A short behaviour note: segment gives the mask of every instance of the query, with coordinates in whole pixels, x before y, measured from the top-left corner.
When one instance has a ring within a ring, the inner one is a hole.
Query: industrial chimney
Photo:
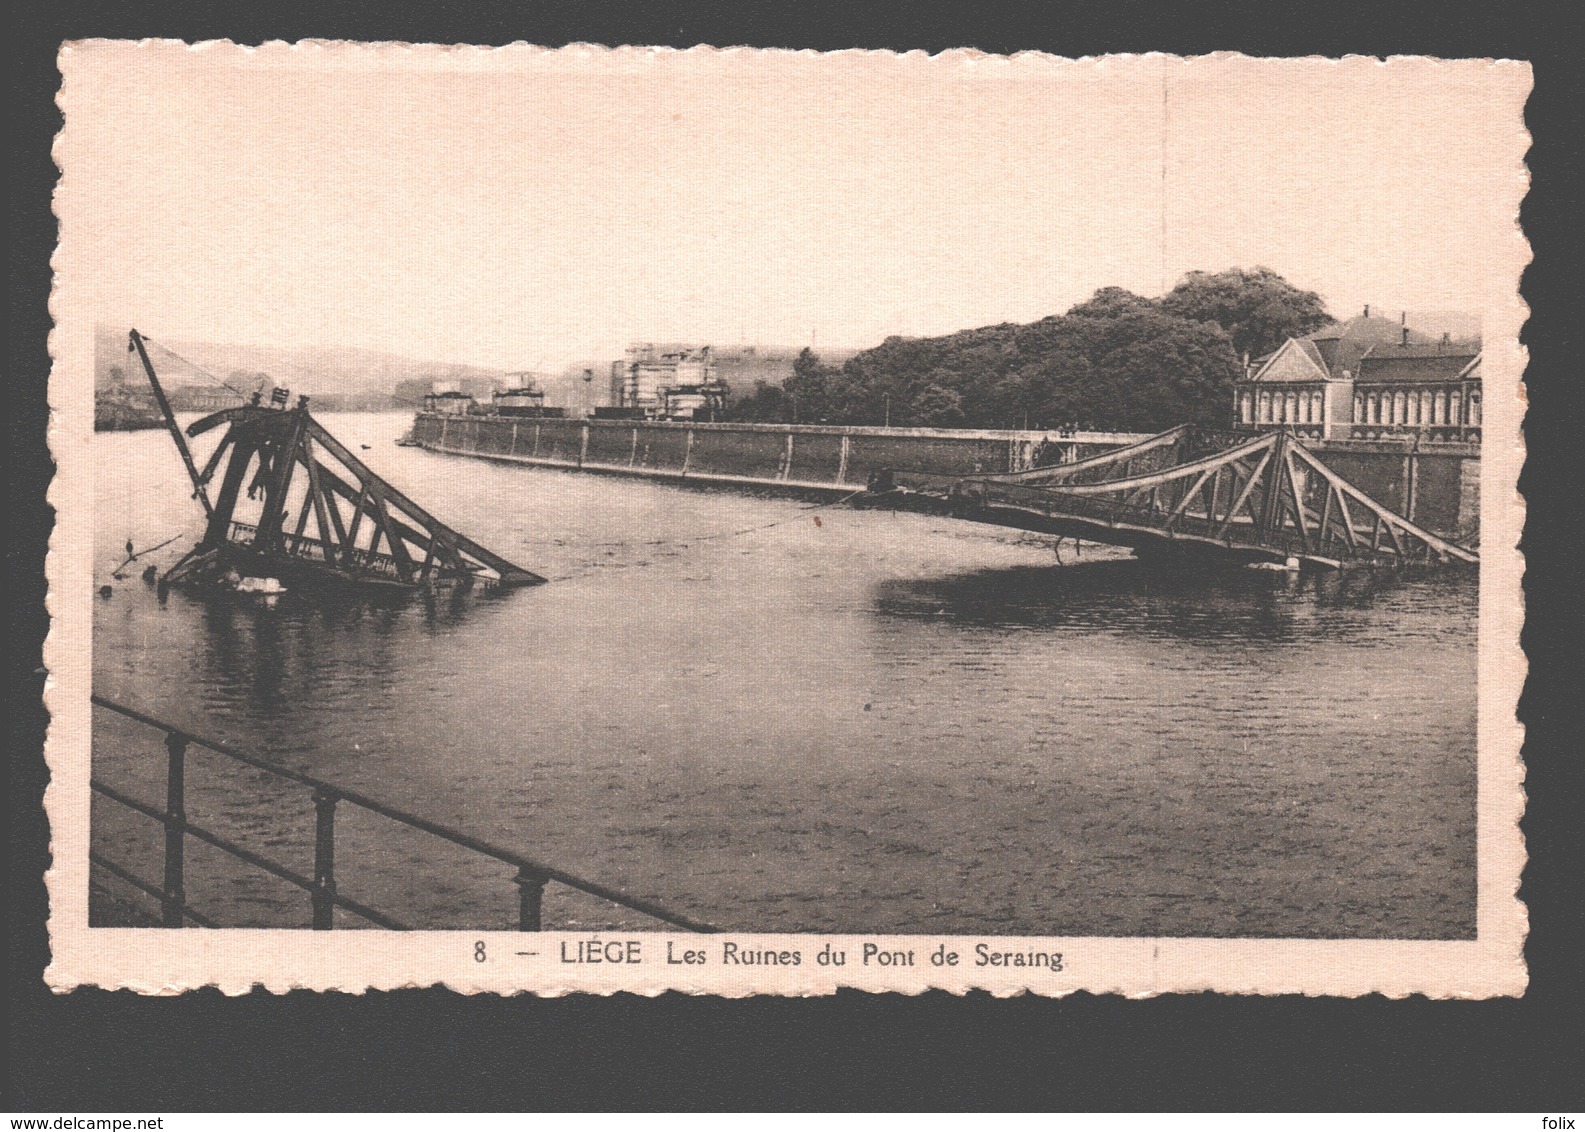
[[[1401,345],[1406,347],[1408,344],[1408,331],[1406,321],[1406,311],[1402,311],[1400,316],[1401,334]]]

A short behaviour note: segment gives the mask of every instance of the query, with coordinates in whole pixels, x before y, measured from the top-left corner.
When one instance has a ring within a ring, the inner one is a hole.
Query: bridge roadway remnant
[[[419,412],[415,417],[410,442],[433,452],[570,471],[649,478],[661,482],[788,493],[810,498],[839,499],[864,487],[871,477],[890,471],[896,486],[941,491],[963,476],[1038,470],[1041,466],[1071,464],[1155,438],[1137,434],[1027,430],[983,430],[854,426],[514,418]],[[1418,444],[1407,435],[1366,441],[1304,442],[1328,467],[1382,505],[1442,539],[1469,546],[1479,535],[1479,445],[1459,443]],[[1223,433],[1227,445],[1250,438],[1249,434]]]
[[[1479,564],[1478,552],[1429,532],[1374,499],[1336,473],[1288,430],[1249,436],[1181,427],[1074,463],[1001,474],[933,478],[921,488],[882,483],[863,503],[945,514],[969,520],[1130,547],[1141,553],[1168,553],[1328,567]]]

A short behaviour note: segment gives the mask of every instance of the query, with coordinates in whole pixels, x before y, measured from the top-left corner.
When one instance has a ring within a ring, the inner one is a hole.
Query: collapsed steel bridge
[[[1378,502],[1337,474],[1288,430],[1250,436],[1185,425],[1085,460],[1011,473],[955,477],[907,473],[910,485],[898,488],[886,476],[855,503],[935,513],[1154,553],[1186,554],[1337,569],[1360,566],[1479,565],[1478,551],[1436,536]],[[268,406],[254,393],[252,403],[214,413],[180,430],[137,330],[130,333],[129,350],[137,352],[208,520],[203,538],[162,580],[167,583],[233,572],[333,579],[403,589],[479,581],[489,585],[531,585],[545,581],[450,528],[373,472],[308,413],[306,396],[289,408],[280,389]],[[201,470],[185,441],[223,425],[229,427]],[[247,500],[261,503],[252,522],[237,517],[245,481]],[[226,465],[213,503],[207,492],[223,461]]]
[[[1209,432],[1186,424],[1137,443],[1077,462],[1013,473],[929,478],[923,490],[897,489],[875,493],[869,503],[948,514],[964,519],[1133,548],[1139,553],[1176,553],[1341,569],[1360,566],[1479,565],[1478,552],[1424,530],[1344,480],[1288,430],[1254,436]]]
[[[333,581],[403,590],[444,585],[512,586],[538,584],[546,579],[511,563],[443,523],[375,473],[308,413],[306,396],[289,408],[282,390],[266,405],[255,392],[252,403],[221,410],[193,423],[182,433],[138,331],[129,334],[129,350],[138,354],[208,521],[201,541],[160,579],[163,584],[219,578],[227,575],[289,577],[301,582]],[[202,469],[196,464],[186,440],[228,425]],[[208,491],[223,462],[225,466],[213,501]]]

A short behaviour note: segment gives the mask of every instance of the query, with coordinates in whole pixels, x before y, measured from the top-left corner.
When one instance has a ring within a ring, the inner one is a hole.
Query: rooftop
[[[1479,345],[1467,343],[1440,342],[1380,345],[1372,347],[1360,360],[1358,378],[1362,382],[1444,382],[1456,380],[1467,370],[1475,369],[1478,373]]]
[[[1314,341],[1342,340],[1367,344],[1401,342],[1404,326],[1398,320],[1378,316],[1360,315],[1322,329],[1309,336]],[[1430,337],[1410,328],[1408,334],[1410,343],[1427,343],[1433,341]]]

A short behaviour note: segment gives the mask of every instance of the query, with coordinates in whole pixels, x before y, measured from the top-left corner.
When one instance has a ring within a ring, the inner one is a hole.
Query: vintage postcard
[[[872,991],[1521,995],[1526,985],[1520,742],[1523,300],[1527,63],[1498,60],[832,53],[751,50],[89,40],[62,46],[53,337],[49,680],[50,984],[178,991],[447,986],[466,992],[787,994]]]

